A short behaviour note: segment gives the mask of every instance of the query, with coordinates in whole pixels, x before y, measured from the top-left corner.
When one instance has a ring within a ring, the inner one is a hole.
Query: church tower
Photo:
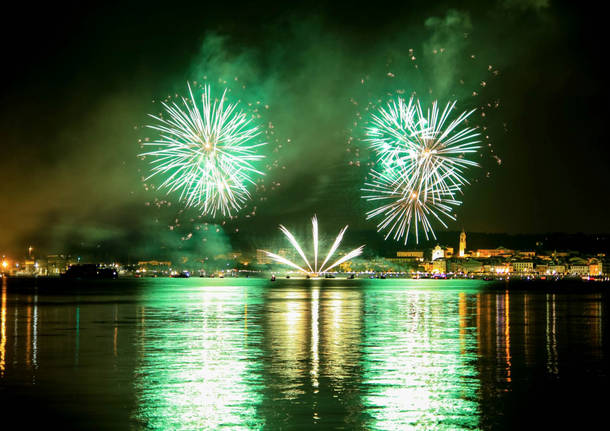
[[[460,235],[459,246],[459,252],[458,256],[460,257],[464,257],[465,256],[466,244],[466,234],[463,229]]]

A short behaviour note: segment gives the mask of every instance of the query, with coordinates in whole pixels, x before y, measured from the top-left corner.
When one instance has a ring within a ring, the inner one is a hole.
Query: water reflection
[[[606,293],[510,292],[467,281],[386,281],[360,282],[283,280],[271,285],[265,280],[143,280],[141,284],[64,293],[15,288],[3,282],[0,300],[0,386],[17,387],[30,397],[20,401],[42,400],[39,405],[84,427],[93,422],[100,429],[308,429],[316,426],[334,429],[501,429],[517,427],[519,417],[551,411],[558,422],[577,407],[580,419],[594,417],[598,411],[593,389],[604,389],[610,373],[605,314],[608,301]]]
[[[136,370],[135,386],[138,406],[133,418],[148,429],[214,429],[223,426],[233,429],[257,428],[263,421],[254,414],[257,405],[260,401],[260,353],[256,347],[245,343],[246,332],[251,340],[259,331],[251,321],[246,327],[246,287],[228,287],[205,289],[205,294],[197,287],[182,292],[186,300],[178,302],[165,294],[167,287],[162,285],[149,292],[139,319],[140,324],[137,335],[139,349]]]
[[[263,316],[265,365],[263,371],[265,385],[264,399],[259,411],[266,419],[266,425],[277,428],[310,427],[319,424],[329,427],[348,427],[354,430],[362,426],[364,414],[360,399],[361,387],[360,371],[361,355],[363,294],[361,290],[342,288],[335,289],[326,287],[316,282],[311,282],[309,289],[298,288],[272,289],[267,292]]]
[[[376,429],[398,429],[407,427],[417,429],[444,428],[477,428],[479,414],[477,396],[479,386],[476,368],[477,331],[473,323],[476,307],[475,299],[456,292],[449,293],[411,290],[405,291],[382,292],[368,296],[365,312],[365,341],[364,345],[365,361],[364,382],[369,388],[364,400],[373,418],[371,425]]]
[[[2,276],[2,287],[0,311],[0,377],[4,377],[4,373],[6,368],[6,344],[7,340],[6,327],[7,303],[7,287],[6,278]]]
[[[547,294],[546,297],[546,346],[547,358],[546,363],[547,371],[552,374],[555,375],[559,374],[559,365],[557,345],[556,322],[556,299],[555,294]]]

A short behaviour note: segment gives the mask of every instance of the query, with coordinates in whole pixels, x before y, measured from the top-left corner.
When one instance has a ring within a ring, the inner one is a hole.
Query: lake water
[[[22,429],[60,424],[62,429],[284,429],[508,429],[590,427],[598,420],[605,420],[610,367],[608,343],[608,295],[605,291],[507,290],[477,280],[320,280],[206,279],[169,279],[119,280],[75,287],[58,285],[33,287],[3,282],[1,293],[0,354],[0,411],[4,420],[17,418]]]

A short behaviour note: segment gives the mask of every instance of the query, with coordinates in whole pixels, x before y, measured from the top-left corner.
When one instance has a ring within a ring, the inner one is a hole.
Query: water
[[[18,419],[25,428],[61,424],[62,429],[311,429],[469,429],[564,428],[569,424],[584,428],[605,417],[609,367],[607,292],[563,292],[559,290],[509,291],[493,288],[485,282],[462,280],[316,280],[202,279],[118,280],[78,287],[2,285],[0,336],[0,414]]]

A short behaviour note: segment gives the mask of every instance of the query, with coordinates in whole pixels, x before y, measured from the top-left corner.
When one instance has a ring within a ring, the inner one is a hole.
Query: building
[[[442,247],[438,244],[432,251],[431,260],[433,261],[439,258],[452,258],[454,249],[451,247]]]
[[[416,250],[413,250],[409,251],[398,251],[396,257],[401,258],[409,258],[418,260],[423,259],[424,255],[423,251]]]
[[[484,258],[499,257],[509,257],[513,255],[515,251],[507,249],[503,247],[499,247],[495,249],[479,249],[474,253],[476,257]]]
[[[589,275],[594,276],[599,276],[603,275],[603,264],[601,260],[596,259],[592,259],[589,263]]]
[[[60,254],[53,254],[47,256],[47,275],[58,275],[65,272],[70,265],[78,263],[76,260],[72,259],[68,256]]]
[[[560,274],[564,274],[566,272],[566,268],[565,265],[560,265],[554,264],[556,265],[548,265],[547,270],[547,274],[552,275]]]
[[[466,243],[466,234],[464,230],[461,231],[459,242],[459,252],[458,256],[461,258],[465,257]]]
[[[532,261],[517,261],[512,263],[514,271],[514,272],[519,273],[529,273],[533,272],[534,268],[534,265]]]
[[[172,262],[166,261],[149,260],[147,261],[139,261],[138,264],[139,269],[135,272],[146,274],[158,274],[167,273],[171,270]]]
[[[534,251],[517,251],[517,255],[521,258],[533,258],[536,256],[536,252]]]
[[[481,262],[474,259],[466,258],[456,259],[448,260],[446,264],[447,268],[447,272],[452,273],[466,273],[484,272],[484,267]]]
[[[272,263],[272,258],[268,257],[265,251],[261,249],[257,249],[256,254],[256,259],[258,264],[268,264]]]
[[[589,269],[590,269],[588,264],[572,264],[574,265],[570,265],[569,273],[573,275],[581,275],[579,276],[588,275],[589,273]]]
[[[441,245],[437,245],[432,251],[432,253],[431,260],[434,261],[440,258],[445,258],[444,251],[440,246]]]
[[[396,257],[386,258],[385,260],[393,264],[396,264],[407,267],[410,267],[414,264],[418,264],[424,261],[424,252],[417,250],[412,250],[410,251],[399,251],[396,253]]]
[[[485,273],[496,274],[508,274],[512,272],[513,271],[513,267],[508,263],[498,263],[496,264],[486,264],[483,266],[483,270]]]
[[[431,272],[444,274],[447,272],[447,268],[446,261],[443,257],[438,259],[434,260],[431,265]]]

